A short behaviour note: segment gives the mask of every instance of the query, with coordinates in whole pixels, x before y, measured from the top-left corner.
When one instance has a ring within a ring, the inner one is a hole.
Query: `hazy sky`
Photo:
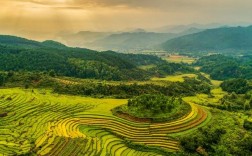
[[[60,31],[67,31],[76,32],[81,30],[110,31],[122,30],[128,28],[145,28],[158,27],[166,25],[171,25],[195,23],[200,23],[204,24],[209,23],[221,23],[225,24],[234,23],[252,23],[252,0],[169,0],[0,0],[0,34],[13,34],[20,35],[37,39],[42,39],[51,36]]]

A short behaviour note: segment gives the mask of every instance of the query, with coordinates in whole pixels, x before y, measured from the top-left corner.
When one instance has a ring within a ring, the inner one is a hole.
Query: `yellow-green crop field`
[[[150,80],[155,81],[164,81],[179,82],[184,82],[184,78],[186,77],[193,78],[198,76],[195,74],[181,74],[179,75],[171,75],[164,78],[153,78]]]
[[[195,96],[187,97],[183,98],[184,101],[189,102],[196,103],[198,104],[207,106],[208,103],[213,103],[211,104],[215,103],[217,104],[222,97],[223,99],[223,96],[227,94],[227,93],[223,91],[220,87],[216,87],[211,90],[211,93],[213,97],[209,97],[208,95],[204,94],[196,94]]]
[[[220,85],[223,81],[218,80],[214,80],[210,78],[210,75],[204,73],[200,73],[203,75],[211,81],[211,82],[215,87],[219,87]]]
[[[211,116],[208,111],[203,107],[190,102],[192,108],[190,113],[187,114],[179,119],[173,121],[161,123],[145,123],[129,121],[112,115],[110,109],[127,103],[127,99],[97,99],[88,97],[72,96],[55,94],[48,90],[27,90],[16,88],[12,89],[0,89],[0,109],[8,114],[0,116],[0,155],[19,155],[31,153],[35,155],[58,156],[73,156],[78,155],[82,156],[86,155],[97,156],[118,156],[147,155],[163,155],[157,152],[157,150],[172,152],[180,151],[180,145],[175,136],[179,135],[183,135],[190,132],[196,128],[203,126],[209,121]],[[133,148],[128,146],[129,142],[143,146],[150,147],[150,150]]]
[[[168,60],[166,61],[177,63],[182,63],[180,62],[191,64],[197,59],[189,57],[180,55],[171,55],[165,59]]]

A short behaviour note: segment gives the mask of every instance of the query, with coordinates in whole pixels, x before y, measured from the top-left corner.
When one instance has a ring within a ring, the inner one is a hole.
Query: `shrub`
[[[252,130],[252,122],[246,119],[245,121],[244,119],[244,122],[243,127],[248,130]]]
[[[128,100],[128,107],[129,111],[141,117],[151,117],[155,116],[160,113],[168,113],[172,111],[176,106],[182,103],[182,99],[178,100],[173,97],[169,97],[162,95],[156,94],[158,95],[145,94],[140,96],[139,96],[132,99]]]
[[[248,84],[247,80],[239,78],[240,79],[233,79],[224,81],[221,85],[221,88],[225,91],[229,92],[230,93],[234,92],[238,94],[245,94],[250,88],[249,84]]]

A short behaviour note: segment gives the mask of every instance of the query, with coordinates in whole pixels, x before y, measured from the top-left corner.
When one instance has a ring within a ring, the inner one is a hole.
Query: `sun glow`
[[[182,0],[154,0],[104,0],[0,0],[0,33],[4,33],[20,35],[29,34],[32,36],[24,36],[35,38],[40,37],[46,34],[49,35],[56,34],[63,31],[76,32],[84,30],[95,31],[119,31],[130,28],[142,28],[146,29],[151,28],[156,28],[167,25],[181,25],[193,23],[196,21],[203,24],[211,22],[216,23],[222,22],[227,23],[232,22],[236,23],[240,21],[248,22],[252,21],[251,10],[252,0],[246,0],[242,3],[236,2],[230,2],[230,0],[222,0],[221,5],[215,0],[211,1],[189,0],[186,2],[182,2]],[[47,31],[38,35],[33,32],[40,32],[43,31]],[[229,9],[223,9],[223,6],[229,6]]]

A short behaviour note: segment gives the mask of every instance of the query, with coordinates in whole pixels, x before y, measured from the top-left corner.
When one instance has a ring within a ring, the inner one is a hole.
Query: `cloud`
[[[144,27],[142,28],[159,27],[166,25],[170,25],[196,23],[231,23],[248,22],[252,21],[252,8],[251,10],[252,0],[244,0],[240,1],[234,0],[156,0],[0,0],[0,33],[4,32],[20,34],[20,32],[33,36],[40,37],[39,32],[43,35],[46,34],[53,34],[62,31],[71,31],[76,32],[82,30],[113,31],[121,30],[125,28]]]
[[[67,6],[73,8],[80,8],[99,7],[122,7],[141,8],[145,8],[164,9],[173,8],[187,6],[192,5],[196,5],[198,1],[198,0],[149,0],[5,0],[11,2],[15,1],[21,3],[30,3],[54,7],[61,6]]]
[[[48,7],[63,8],[76,9],[99,8],[119,8],[142,9],[149,9],[162,11],[166,12],[167,11],[174,11],[178,10],[185,11],[196,10],[207,9],[211,11],[210,9],[220,12],[229,9],[236,10],[251,9],[252,1],[250,0],[244,0],[240,1],[234,0],[220,0],[222,1],[216,0],[5,0],[5,2],[13,3],[16,2],[20,4],[25,3],[36,4],[39,6]]]

